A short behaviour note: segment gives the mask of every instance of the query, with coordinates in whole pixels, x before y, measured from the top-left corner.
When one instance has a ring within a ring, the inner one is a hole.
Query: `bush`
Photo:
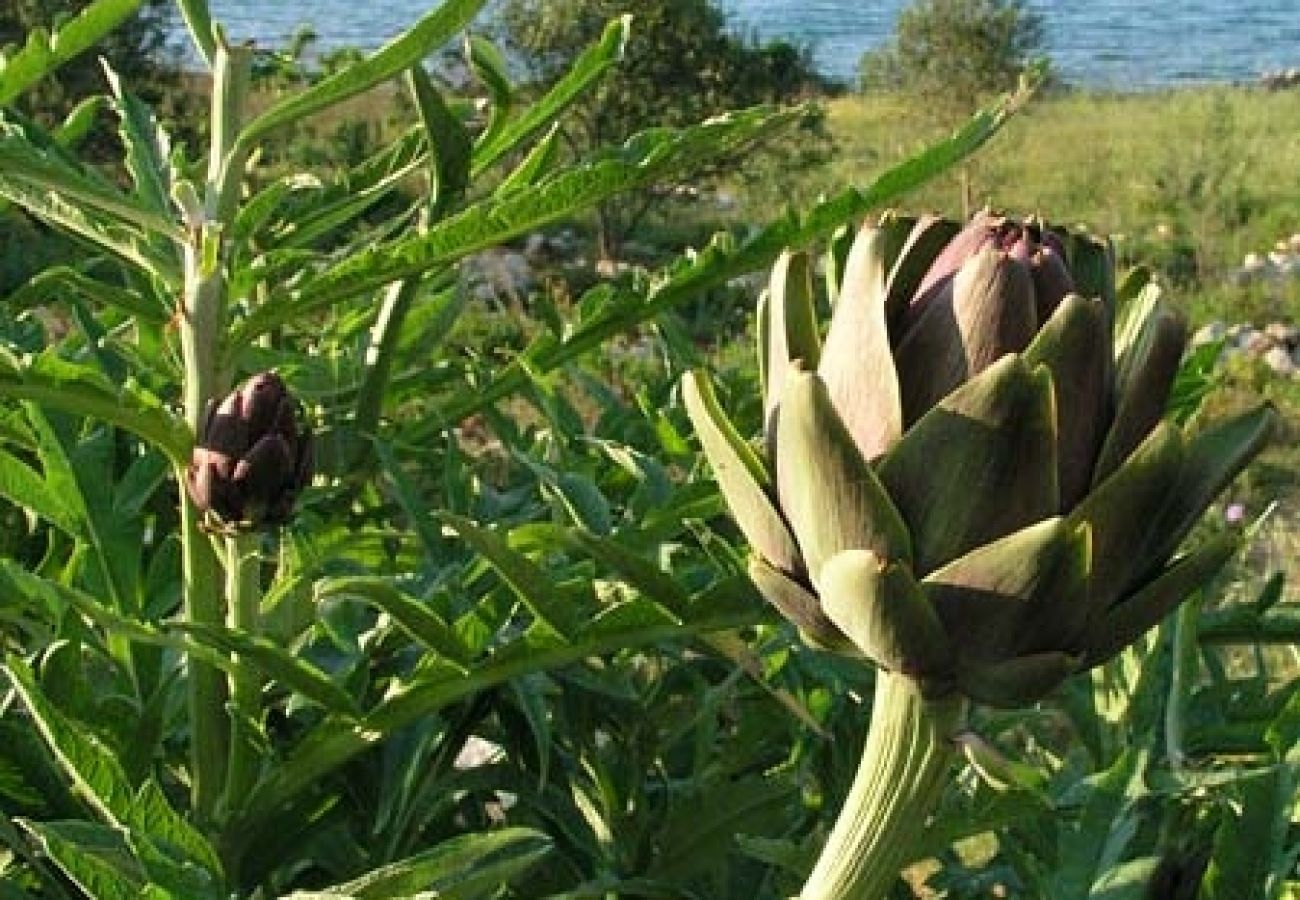
[[[860,64],[861,86],[867,90],[900,90],[923,97],[926,109],[945,118],[957,118],[969,114],[989,95],[1010,90],[1030,60],[1043,54],[1045,34],[1041,16],[1026,8],[1022,0],[915,0],[899,16],[893,40],[883,48],[865,54]]]

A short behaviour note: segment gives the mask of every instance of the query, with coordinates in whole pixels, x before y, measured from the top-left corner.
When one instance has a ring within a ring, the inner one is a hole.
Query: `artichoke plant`
[[[861,658],[878,667],[876,707],[859,778],[802,898],[883,896],[944,783],[955,736],[971,701],[1010,708],[1035,702],[1072,674],[1104,662],[1153,626],[1230,557],[1234,539],[1224,536],[1175,556],[1208,504],[1266,443],[1273,412],[1263,407],[1189,433],[1163,416],[1186,340],[1186,323],[1136,276],[1117,288],[1111,246],[1085,234],[983,212],[967,223],[889,215],[860,229],[842,266],[827,265],[834,312],[824,336],[816,317],[810,257],[787,251],[776,264],[758,312],[765,438],[761,453],[744,440],[724,414],[707,379],[693,372],[683,384],[687,408],[728,505],[753,550],[749,573],[761,593],[815,646]]]
[[[223,531],[239,531],[287,523],[299,494],[310,481],[312,470],[312,435],[302,422],[300,405],[277,374],[265,371],[249,378],[242,386],[228,394],[219,404],[209,403],[186,476],[187,491],[212,528]]]

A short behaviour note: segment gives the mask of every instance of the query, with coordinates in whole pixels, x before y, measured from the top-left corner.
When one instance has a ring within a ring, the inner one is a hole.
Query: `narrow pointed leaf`
[[[170,630],[191,636],[194,641],[222,652],[238,654],[240,666],[248,665],[327,710],[351,718],[359,717],[360,711],[356,702],[351,695],[324,672],[271,640],[220,626],[191,622],[177,622],[170,626]]]
[[[501,182],[493,194],[498,198],[504,198],[534,185],[553,174],[560,160],[560,140],[562,132],[557,124],[544,134]]]
[[[539,334],[525,351],[534,372],[549,372],[601,345],[607,339],[741,275],[767,267],[789,246],[803,246],[833,235],[847,223],[889,203],[969,156],[987,141],[1027,99],[1033,87],[1006,96],[976,115],[951,135],[884,172],[866,185],[851,187],[820,202],[801,215],[786,215],[739,243],[729,233],[718,233],[704,248],[656,274],[649,290],[600,286],[590,296],[599,296],[607,313],[588,319],[561,340],[548,333]],[[500,367],[480,390],[448,400],[416,430],[419,435],[441,428],[520,390],[529,377],[520,366]]]
[[[451,111],[423,65],[417,65],[408,70],[409,82],[430,148],[431,211],[430,218],[436,220],[461,203],[470,180],[469,169],[472,142],[465,126]]]
[[[75,169],[40,149],[10,128],[0,134],[0,184],[22,186],[39,191],[55,193],[73,208],[88,209],[108,217],[116,223],[163,235],[177,242],[185,241],[185,234],[168,212],[153,208],[148,202],[122,194],[110,184]],[[23,204],[25,195],[18,193],[15,186],[15,193],[5,192],[12,201]]]
[[[115,756],[90,733],[65,717],[50,701],[37,683],[35,675],[25,662],[11,655],[6,661],[4,669],[53,755],[78,792],[111,827],[132,830],[164,841],[184,858],[213,874],[220,873],[220,865],[212,848],[197,830],[172,808],[155,785],[148,781],[138,792],[133,789]]]
[[[921,678],[947,676],[951,663],[952,653],[948,636],[929,601],[904,564],[883,560],[868,550],[853,549],[837,554],[824,566],[820,595],[825,612],[868,658],[887,670]]]
[[[897,441],[904,430],[899,381],[892,356],[886,318],[886,279],[891,261],[886,257],[886,245],[892,237],[887,229],[866,225],[859,233],[851,249],[819,365],[815,367],[840,418],[864,459],[875,460]]]
[[[530,190],[501,197],[489,196],[429,228],[424,234],[358,251],[300,286],[289,301],[261,306],[238,328],[230,341],[236,345],[279,325],[392,282],[455,261],[584,210],[611,197],[691,171],[719,157],[736,152],[753,141],[794,125],[801,112],[757,107],[680,129],[658,128],[638,133],[618,148],[550,176]]]
[[[606,26],[599,40],[580,54],[568,71],[545,95],[529,104],[526,110],[499,130],[488,140],[482,140],[474,152],[473,175],[479,174],[503,156],[516,148],[538,131],[549,126],[579,97],[599,81],[613,64],[620,59],[629,36],[633,17],[629,14],[612,19]]]
[[[105,62],[104,66],[113,96],[112,105],[120,120],[119,134],[126,150],[125,164],[134,184],[136,198],[144,205],[163,215],[169,215],[171,210],[170,143],[166,132],[161,129],[148,106],[137,97],[126,91],[117,73]]]
[[[462,666],[469,665],[472,653],[456,632],[430,605],[401,591],[390,580],[368,576],[350,576],[325,579],[317,585],[314,593],[317,602],[338,597],[352,597],[363,601],[386,613],[419,643],[453,663]]]
[[[572,640],[579,626],[577,612],[544,572],[532,560],[512,549],[501,535],[475,525],[463,517],[445,511],[440,518],[487,561],[536,618],[564,641]]]
[[[277,103],[253,120],[239,137],[240,142],[251,147],[270,131],[328,108],[380,84],[416,64],[447,42],[466,26],[484,4],[485,0],[445,0],[405,32],[364,59],[326,78],[304,91]]]
[[[682,387],[685,406],[724,496],[740,529],[751,545],[778,568],[793,572],[800,571],[799,553],[793,537],[771,497],[771,480],[762,462],[740,436],[722,411],[707,375],[701,372],[689,372],[683,378]]]
[[[0,106],[9,106],[24,91],[69,60],[92,47],[105,35],[128,17],[140,6],[141,0],[96,0],[87,5],[52,34],[42,29],[35,29],[27,35],[25,44],[15,51],[0,58]]]
[[[325,895],[348,897],[358,900],[385,900],[398,897],[435,896],[441,900],[483,900],[494,895],[505,885],[530,869],[553,850],[553,841],[543,833],[529,828],[511,827],[486,833],[461,835],[447,840],[414,856],[382,866],[354,880],[329,888]],[[285,900],[291,900],[298,894],[292,894]]]
[[[487,108],[487,120],[478,138],[479,143],[492,143],[503,127],[510,114],[513,101],[513,91],[507,71],[507,63],[500,50],[486,37],[480,34],[470,33],[465,38],[465,57],[476,78],[486,89],[488,97]]]
[[[115,308],[129,315],[137,316],[143,321],[155,324],[164,324],[171,318],[172,312],[154,296],[147,296],[138,290],[114,286],[68,266],[56,266],[41,271],[7,297],[5,302],[13,309],[24,309],[58,302],[70,295],[87,299],[100,306]]]
[[[146,877],[118,831],[91,823],[74,821],[42,823],[22,820],[21,825],[36,841],[45,855],[87,896],[102,900],[139,900],[146,887]]]
[[[600,537],[582,529],[564,528],[564,537],[569,543],[621,577],[626,583],[644,597],[671,611],[675,616],[682,617],[686,615],[690,600],[688,592],[673,576],[645,557],[626,546],[623,539]]]
[[[814,585],[819,585],[820,566],[845,549],[868,549],[883,561],[909,563],[913,552],[903,520],[837,414],[827,388],[819,376],[793,369],[787,377],[777,436],[777,483],[782,510],[790,523]]]
[[[0,346],[0,396],[30,400],[46,407],[98,419],[131,431],[160,449],[174,462],[181,463],[188,460],[192,438],[183,420],[168,410],[161,400],[133,382],[120,385],[112,383],[93,367],[65,360],[48,351],[39,355],[20,358]]]
[[[879,475],[912,535],[916,571],[922,576],[980,545],[1054,515],[1058,507],[1057,470],[1051,381],[1046,372],[1031,372],[1015,357],[1006,357],[951,394],[913,426],[880,464]]]

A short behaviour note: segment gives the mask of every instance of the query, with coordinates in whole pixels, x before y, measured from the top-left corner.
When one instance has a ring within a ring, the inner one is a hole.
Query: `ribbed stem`
[[[956,752],[952,739],[964,717],[965,705],[961,698],[926,699],[915,681],[905,676],[881,672],[877,676],[871,723],[861,762],[854,783],[814,870],[800,894],[798,900],[880,900],[887,897],[902,867],[913,859],[919,841],[947,783]]]
[[[231,739],[224,808],[227,816],[236,811],[252,788],[258,774],[259,754],[254,729],[261,716],[262,679],[257,669],[250,665],[241,665],[230,678]],[[260,536],[256,534],[237,534],[226,538],[226,565],[228,624],[232,631],[253,636],[260,632],[261,560],[259,549]]]

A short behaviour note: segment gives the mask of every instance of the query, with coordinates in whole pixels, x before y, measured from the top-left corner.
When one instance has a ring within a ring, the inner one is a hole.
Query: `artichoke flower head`
[[[758,588],[816,646],[864,657],[879,667],[913,676],[930,693],[960,692],[976,702],[1009,707],[1034,702],[1073,673],[1106,661],[1154,625],[1229,558],[1235,545],[1228,535],[1174,556],[1206,507],[1267,441],[1273,412],[1265,406],[1188,433],[1163,415],[1186,342],[1186,324],[1140,276],[1117,288],[1110,244],[1083,234],[981,211],[968,224],[888,214],[860,229],[842,265],[827,265],[833,312],[825,334],[817,321],[809,256],[787,252],[777,262],[759,306],[759,357],[766,427],[764,452],[756,452],[732,427],[706,378],[693,372],[683,384],[687,408],[728,505],[753,549],[749,574]]]
[[[287,523],[299,494],[311,479],[313,461],[311,432],[301,421],[301,406],[278,375],[271,371],[254,375],[218,403],[210,401],[186,475],[186,490],[212,530],[234,532]]]

